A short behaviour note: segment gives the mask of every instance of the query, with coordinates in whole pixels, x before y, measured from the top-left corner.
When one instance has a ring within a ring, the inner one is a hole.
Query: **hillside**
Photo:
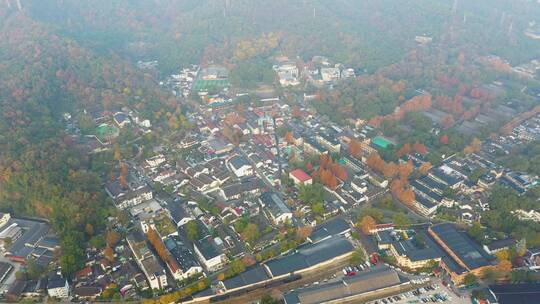
[[[63,255],[61,261],[63,270],[67,273],[79,268],[85,241],[92,239],[94,231],[99,231],[104,226],[107,215],[113,212],[101,189],[100,175],[104,172],[96,171],[94,160],[76,149],[72,138],[64,133],[61,117],[65,111],[74,113],[83,109],[114,110],[126,104],[136,108],[146,115],[152,115],[154,109],[169,108],[166,98],[152,79],[142,74],[128,63],[117,57],[96,56],[72,40],[53,33],[48,28],[22,14],[0,12],[0,117],[0,210],[18,215],[28,215],[48,218],[56,231],[62,238]]]
[[[169,73],[176,67],[198,62],[203,57],[208,60],[231,59],[240,41],[255,39],[265,33],[274,33],[280,36],[280,45],[271,51],[295,57],[300,54],[305,59],[315,55],[325,55],[352,66],[372,70],[399,61],[415,45],[414,36],[426,34],[433,37],[435,42],[443,41],[451,46],[477,49],[480,54],[497,54],[515,63],[523,62],[540,55],[540,51],[530,53],[534,49],[538,50],[540,43],[524,37],[523,32],[530,21],[534,21],[540,13],[540,4],[516,0],[503,0],[457,1],[455,13],[452,9],[454,0],[414,0],[410,1],[378,0],[357,1],[353,0],[271,1],[256,0],[184,1],[110,1],[100,0],[89,2],[70,0],[33,0],[26,2],[24,10],[33,18],[49,24],[60,34],[68,36],[95,51],[106,53],[112,51],[133,60],[146,59],[159,59],[162,71]]]

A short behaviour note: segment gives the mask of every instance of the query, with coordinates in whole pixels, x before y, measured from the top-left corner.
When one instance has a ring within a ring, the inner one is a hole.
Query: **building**
[[[203,273],[203,269],[187,245],[177,236],[171,236],[165,240],[165,245],[167,249],[175,260],[180,271],[180,277],[175,279],[181,280],[189,278],[194,276],[200,273]]]
[[[390,245],[390,251],[396,259],[397,263],[400,267],[416,270],[427,266],[433,262],[441,262],[441,257],[435,249],[425,243],[421,245],[414,239],[408,239],[392,242]],[[428,237],[421,237],[424,239]]]
[[[244,195],[257,195],[261,193],[265,187],[263,181],[257,178],[256,178],[238,183],[225,186],[221,189],[221,193],[222,197],[226,200],[231,200],[238,199]]]
[[[311,185],[313,181],[312,177],[301,169],[295,169],[289,173],[289,177],[293,180],[296,185]]]
[[[310,138],[305,138],[303,144],[303,148],[305,153],[313,155],[318,155],[325,154],[329,153],[327,149],[317,142]]]
[[[362,178],[358,176],[355,176],[351,182],[351,188],[355,191],[361,194],[365,194],[367,192],[368,188],[368,184],[365,178]]]
[[[338,217],[339,218],[332,219],[326,222],[315,228],[307,239],[310,243],[317,243],[325,240],[330,238],[335,235],[346,235],[350,233],[351,229],[350,225],[342,218]]]
[[[97,286],[78,286],[80,287],[75,287],[73,290],[73,296],[78,300],[94,301],[101,293],[102,292],[102,288]]]
[[[47,286],[47,293],[50,297],[60,299],[65,299],[69,297],[69,285],[67,279],[63,278],[59,273],[51,273],[49,276]]]
[[[411,284],[407,279],[400,276],[396,271],[384,266],[369,269],[369,271],[361,272],[354,276],[344,278],[340,280],[311,287],[301,290],[292,292],[284,295],[285,304],[306,304],[325,303],[364,302],[368,297],[372,298],[391,292],[399,293],[401,286]]]
[[[504,250],[508,250],[516,244],[516,240],[512,238],[505,238],[507,239],[503,239],[494,241],[487,245],[483,245],[483,249],[489,254],[492,255],[496,253]]]
[[[207,235],[204,239],[198,240],[194,242],[194,250],[196,255],[203,266],[210,272],[214,272],[224,267],[228,262],[228,258],[218,246],[213,238]]]
[[[458,231],[456,225],[451,223],[443,223],[430,227],[428,230],[429,234],[444,251],[448,255],[448,259],[442,259],[440,265],[449,273],[452,280],[456,285],[461,285],[467,273],[472,273],[479,277],[481,276],[484,270],[493,266],[493,258],[487,254],[484,250],[463,232]]]
[[[273,223],[277,225],[283,224],[287,221],[292,220],[292,212],[278,194],[273,192],[267,192],[262,194],[259,198],[259,200],[261,207],[268,211],[269,216]]]
[[[296,273],[316,268],[333,262],[342,258],[346,258],[353,252],[354,248],[352,244],[345,238],[342,236],[336,235],[314,244],[309,244],[299,247],[293,254],[287,255],[268,261],[264,265],[268,273],[273,277],[280,277],[287,276],[291,273]]]
[[[143,272],[148,282],[149,286],[152,290],[158,290],[163,289],[168,285],[167,276],[164,268],[159,263],[156,257],[148,247],[144,235],[140,231],[136,231],[127,236],[128,245],[134,255],[137,264]]]
[[[246,158],[242,156],[236,155],[235,155],[228,160],[229,167],[238,178],[249,176],[253,175],[254,171],[252,166]]]
[[[299,75],[299,71],[297,66],[293,63],[287,63],[277,66],[277,65],[272,68],[275,70],[279,78],[280,85],[285,87],[290,86],[296,86],[300,84],[300,82],[298,79]]]
[[[489,285],[489,291],[494,298],[495,298],[495,302],[490,302],[490,304],[513,304],[540,303],[540,283],[522,283],[520,284],[511,284],[493,285]]]
[[[0,211],[0,228],[4,227],[8,222],[11,218],[10,214],[8,213],[1,213]]]
[[[341,148],[341,144],[337,138],[329,135],[325,133],[321,133],[316,136],[316,138],[317,142],[328,149],[331,153],[339,153]]]
[[[221,285],[228,292],[248,287],[256,285],[269,279],[271,279],[266,272],[264,267],[262,265],[258,265],[238,275],[228,279],[224,280]]]
[[[116,112],[113,117],[116,124],[121,128],[123,128],[131,123],[131,122],[128,115],[122,112]]]

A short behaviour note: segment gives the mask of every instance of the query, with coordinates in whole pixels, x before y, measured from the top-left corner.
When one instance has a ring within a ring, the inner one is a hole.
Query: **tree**
[[[305,240],[311,235],[313,228],[310,226],[302,226],[297,229],[297,239],[301,240],[301,241]]]
[[[401,229],[406,229],[410,225],[410,221],[408,217],[403,213],[396,213],[392,218],[392,220],[395,226]]]
[[[473,273],[469,273],[465,276],[464,281],[464,283],[466,286],[470,286],[476,284],[477,282],[477,278]]]
[[[110,262],[114,262],[114,252],[112,248],[110,247],[106,247],[103,253],[106,259]]]
[[[120,234],[112,230],[108,230],[106,234],[106,242],[107,246],[112,248],[116,246],[116,245],[120,240]]]
[[[353,265],[358,265],[363,264],[366,260],[365,253],[363,249],[361,248],[357,248],[353,253],[351,256],[350,263]]]
[[[356,158],[361,158],[362,154],[362,147],[360,143],[357,139],[353,138],[349,144],[349,151],[352,156]]]
[[[259,234],[259,229],[257,225],[252,223],[249,223],[246,227],[242,233],[242,236],[245,241],[253,245],[253,243],[259,238],[260,232]]]
[[[263,295],[261,299],[260,304],[275,304],[280,302],[276,300],[271,296],[272,295],[266,293],[266,294]]]
[[[430,170],[431,170],[432,166],[430,162],[425,162],[420,166],[419,171],[419,173],[424,176],[427,175]]]
[[[371,233],[371,231],[375,228],[376,224],[376,221],[371,216],[367,215],[360,220],[359,226],[363,233],[367,235]]]
[[[191,220],[193,221],[189,221],[185,226],[185,229],[188,239],[193,242],[194,241],[198,239],[200,235],[199,227],[196,221],[195,220]]]

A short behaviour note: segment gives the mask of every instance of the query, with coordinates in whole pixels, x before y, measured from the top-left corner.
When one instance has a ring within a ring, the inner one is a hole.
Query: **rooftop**
[[[316,228],[311,234],[309,238],[312,243],[315,243],[334,235],[345,233],[346,231],[350,230],[349,224],[342,218],[335,218],[324,223]]]
[[[290,172],[291,176],[292,175],[301,182],[305,182],[312,179],[313,178],[301,169],[296,169]]]
[[[470,270],[489,265],[491,264],[489,256],[469,237],[462,232],[458,231],[456,226],[451,223],[442,223],[444,224],[433,225],[430,229],[465,265]]]
[[[354,248],[350,242],[346,238],[339,236],[333,236],[333,237],[315,244],[308,244],[298,249],[295,253],[272,260],[266,263],[266,266],[272,275],[273,276],[277,276],[304,269],[330,260],[352,251]]]
[[[226,289],[229,290],[257,283],[265,280],[270,278],[262,265],[258,265],[246,271],[237,276],[223,281],[223,283]]]
[[[493,285],[489,286],[490,291],[494,294],[500,304],[517,304],[536,303],[540,303],[540,283],[525,283],[523,284],[515,284]]]

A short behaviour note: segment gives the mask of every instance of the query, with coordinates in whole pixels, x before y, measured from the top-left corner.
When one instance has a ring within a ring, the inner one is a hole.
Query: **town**
[[[25,297],[48,296],[61,299],[92,300],[135,300],[157,296],[169,302],[190,299],[195,303],[202,300],[256,299],[257,293],[277,287],[286,303],[313,303],[322,301],[380,300],[373,303],[397,303],[408,298],[466,303],[469,292],[462,287],[474,284],[487,273],[534,270],[540,268],[540,251],[506,234],[482,235],[478,222],[484,212],[491,209],[489,194],[493,188],[512,189],[521,197],[538,184],[538,176],[511,170],[497,163],[497,154],[540,139],[540,114],[539,109],[509,123],[507,133],[482,144],[473,142],[461,153],[445,154],[436,165],[427,159],[428,147],[419,142],[395,148],[397,141],[376,128],[377,124],[359,120],[352,125],[340,125],[317,113],[308,103],[314,96],[304,93],[296,104],[291,105],[274,91],[231,93],[227,68],[217,65],[202,67],[194,65],[159,83],[165,89],[172,90],[188,109],[182,117],[171,117],[170,123],[184,127],[165,142],[154,138],[151,145],[144,139],[153,133],[153,124],[134,109],[125,107],[108,113],[86,109],[81,113],[64,113],[66,128],[90,155],[114,150],[115,164],[104,182],[104,189],[114,205],[125,216],[108,218],[106,236],[100,245],[86,249],[84,266],[69,280],[50,266],[60,242],[50,232],[46,220],[2,217],[1,238],[6,261],[1,264],[5,299],[13,301]],[[277,58],[273,68],[282,87],[295,87],[305,82],[332,88],[340,82],[355,76],[355,71],[316,55],[311,62],[301,67],[286,58]],[[125,159],[112,142],[128,130],[135,156]],[[520,222],[540,222],[540,213],[531,208],[511,211]],[[430,133],[442,132],[436,128],[445,115],[440,109],[426,109],[425,116],[434,122]],[[476,123],[508,115],[512,109],[495,109],[492,113],[477,117]],[[431,103],[429,92],[419,91],[408,103]],[[386,162],[381,156],[394,149],[398,162]],[[152,62],[141,63],[139,69],[152,69]],[[448,144],[448,136],[442,135],[439,142]],[[51,272],[46,277],[37,275],[47,269]],[[26,276],[18,275],[21,262]]]
[[[540,33],[540,1],[475,1],[409,0],[406,4],[380,0],[304,1],[94,1],[51,0],[46,2],[7,0],[0,4],[0,267],[0,302],[23,303],[260,303],[264,304],[365,303],[373,304],[462,303],[489,304],[540,303]]]

